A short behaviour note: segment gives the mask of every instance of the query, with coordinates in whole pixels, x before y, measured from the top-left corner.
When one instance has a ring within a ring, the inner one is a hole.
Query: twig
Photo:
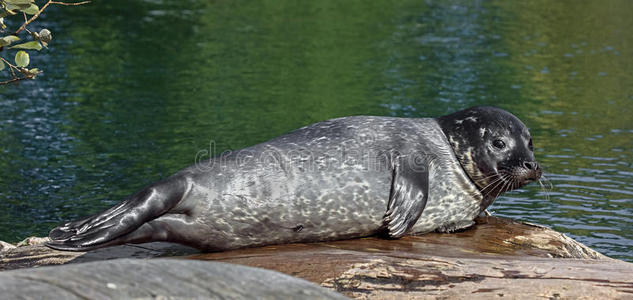
[[[49,0],[48,2],[41,7],[39,11],[35,14],[28,20],[19,28],[15,32],[14,34],[16,35],[27,28],[25,27],[39,17],[40,14],[51,4],[61,5],[68,6],[75,6],[90,3],[90,1],[74,2],[75,3],[63,2]]]
[[[18,67],[12,64],[7,60],[1,57],[0,56],[0,60],[2,60],[7,66],[8,64],[12,77],[12,79],[0,82],[0,85],[5,85],[10,83],[19,81],[21,80],[32,79],[37,75],[41,73],[41,71],[36,73],[30,73],[28,74],[24,71],[28,69]],[[18,77],[15,72],[16,70],[22,74],[26,75],[22,77]]]
[[[18,77],[8,80],[0,82],[0,85],[4,85],[23,80],[31,79],[34,77],[30,76],[27,76],[23,77]]]
[[[6,64],[8,66],[12,76],[12,79],[0,82],[0,86],[3,85],[9,84],[15,82],[16,82],[23,80],[32,79],[38,74],[27,75],[22,77],[18,77],[16,74],[15,70],[19,71],[20,73],[24,74],[23,69],[20,68],[12,64],[7,60],[1,57],[0,56],[0,60]]]
[[[22,13],[24,17],[24,21],[27,22],[28,22],[27,16],[26,13],[22,12],[24,13]],[[31,34],[30,30],[28,30],[25,26],[24,30],[25,30],[30,34]]]
[[[86,4],[90,3],[92,1],[73,2],[75,3],[52,1],[50,1],[52,5],[53,4],[68,6],[74,6]]]
[[[1,57],[0,58],[5,64],[9,66],[9,71],[10,69],[11,74],[14,79],[17,78],[17,74],[16,76],[14,69],[18,69],[17,67],[12,64],[7,60]]]

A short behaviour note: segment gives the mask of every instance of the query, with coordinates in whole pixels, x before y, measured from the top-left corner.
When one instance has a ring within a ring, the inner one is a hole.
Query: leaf
[[[35,4],[31,4],[28,8],[24,9],[22,9],[23,12],[27,14],[32,15],[36,14],[39,10],[39,7],[36,5]]]
[[[30,69],[27,69],[29,70],[23,69],[22,73],[29,77],[33,79],[41,72],[38,68],[34,68]]]
[[[0,61],[0,71],[1,71],[5,68],[5,64],[1,59]]]
[[[24,51],[18,51],[16,54],[15,59],[16,65],[19,67],[27,67],[30,61],[29,54]]]
[[[8,42],[9,43],[16,42],[14,41],[19,41],[20,39],[20,38],[14,35],[9,35],[2,38],[2,39]]]
[[[21,39],[16,36],[12,35],[11,35],[0,38],[0,47],[3,47],[9,45],[13,42],[20,40]]]
[[[4,1],[8,4],[16,5],[31,4],[35,1],[33,0],[6,0]]]
[[[38,51],[42,49],[42,45],[37,41],[31,41],[29,42],[15,45],[9,48],[11,49],[15,48],[20,49],[25,49],[38,50]]]
[[[7,3],[5,8],[8,13],[14,15],[18,12],[15,11],[17,11],[30,8],[30,4],[11,4]]]
[[[10,42],[19,41],[20,39],[20,38],[14,35],[8,35],[10,36],[6,36],[2,38]]]

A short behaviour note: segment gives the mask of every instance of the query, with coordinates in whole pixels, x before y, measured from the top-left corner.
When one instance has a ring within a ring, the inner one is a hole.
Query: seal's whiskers
[[[545,192],[546,200],[546,201],[550,201],[550,191],[553,190],[553,185],[549,179],[543,174],[542,175],[538,182],[541,188],[541,190]],[[547,187],[543,184],[543,180],[547,185]]]

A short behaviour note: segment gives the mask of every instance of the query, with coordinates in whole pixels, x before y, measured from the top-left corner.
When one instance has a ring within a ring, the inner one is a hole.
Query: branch
[[[8,65],[11,75],[12,79],[0,82],[0,86],[5,85],[23,80],[36,78],[34,77],[42,72],[35,69],[29,69],[16,66],[12,64],[7,60],[1,57],[0,59],[4,64]],[[51,4],[66,6],[76,6],[85,4],[90,3],[90,1],[72,2],[66,2],[49,0],[28,20],[26,13],[22,13],[24,17],[24,23],[13,33],[16,37],[20,32],[25,31],[33,35],[26,27],[40,16],[43,11]],[[36,34],[32,37],[37,40],[38,38]],[[22,77],[18,77],[17,73],[21,73]],[[0,51],[3,49],[0,47]],[[42,40],[41,42],[45,44]]]
[[[0,85],[4,85],[23,80],[31,79],[34,77],[30,76],[32,77],[24,76],[26,77],[18,77],[8,80],[0,82]]]
[[[48,2],[41,7],[39,11],[35,14],[27,21],[17,30],[16,30],[14,34],[16,35],[27,28],[25,27],[39,17],[42,12],[51,4],[61,5],[66,6],[75,6],[90,3],[90,1],[74,2],[62,2],[49,0]]]
[[[26,68],[21,68],[16,66],[12,64],[7,60],[1,57],[0,56],[0,60],[1,60],[8,66],[12,76],[12,79],[0,82],[0,86],[23,80],[32,79],[37,75],[41,73],[41,71],[36,73],[29,74],[25,73]],[[19,78],[16,74],[16,70],[17,71],[26,76],[20,77]]]
[[[71,3],[67,2],[49,1],[52,4],[54,4],[68,6],[74,6],[86,4],[90,3],[92,1],[86,1]]]
[[[7,60],[1,57],[0,56],[0,60],[1,60],[8,66],[11,73],[13,79],[17,78],[17,76],[14,70],[14,69],[18,69],[17,66],[16,66],[12,64]]]

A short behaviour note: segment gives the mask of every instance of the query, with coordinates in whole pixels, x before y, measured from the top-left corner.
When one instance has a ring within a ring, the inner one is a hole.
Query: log
[[[187,259],[219,261],[274,270],[311,281],[351,297],[360,299],[441,298],[472,298],[487,299],[496,297],[513,298],[628,298],[633,297],[633,264],[609,258],[558,232],[542,226],[495,217],[481,217],[476,220],[477,224],[467,230],[450,234],[432,233],[393,240],[374,237],[332,242],[279,245],[213,253],[197,253],[194,249],[163,243],[122,246],[82,253],[61,252],[37,246],[18,247],[0,253],[0,269],[4,269],[115,258],[133,254],[138,257],[150,257],[176,255]]]

